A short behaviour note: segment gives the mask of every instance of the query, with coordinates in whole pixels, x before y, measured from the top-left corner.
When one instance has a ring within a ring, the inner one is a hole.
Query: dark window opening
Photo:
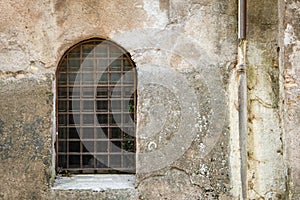
[[[57,125],[56,152],[56,168],[58,173],[135,173],[135,159],[136,144],[135,133],[136,111],[136,72],[134,64],[129,55],[126,51],[114,43],[110,41],[102,39],[91,39],[82,42],[76,45],[66,52],[59,64],[57,74]]]

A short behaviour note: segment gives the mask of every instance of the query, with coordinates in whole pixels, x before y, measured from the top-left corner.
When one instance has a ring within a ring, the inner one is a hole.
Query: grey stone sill
[[[52,188],[54,190],[87,190],[96,191],[113,190],[130,189],[134,189],[135,180],[135,176],[133,175],[74,175],[76,176],[68,177],[56,177],[54,185]]]

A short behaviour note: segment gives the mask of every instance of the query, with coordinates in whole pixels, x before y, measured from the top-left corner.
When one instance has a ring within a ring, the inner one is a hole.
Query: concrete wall
[[[117,0],[113,1],[77,0],[59,0],[27,1],[2,0],[0,4],[0,109],[0,182],[0,199],[75,199],[83,196],[87,198],[126,199],[241,199],[240,161],[238,141],[237,78],[235,67],[237,63],[237,0]],[[55,176],[54,166],[55,118],[55,74],[59,60],[68,48],[80,41],[93,37],[98,37],[110,39],[125,48],[132,56],[137,68],[138,79],[137,164],[136,185],[135,189],[98,192],[88,191],[60,191],[51,189]],[[297,24],[299,5],[297,1],[255,1],[248,2],[248,38],[247,61],[249,129],[248,156],[248,195],[250,199],[274,199],[299,198],[299,160],[297,129],[299,125],[299,87],[297,73],[299,46]]]

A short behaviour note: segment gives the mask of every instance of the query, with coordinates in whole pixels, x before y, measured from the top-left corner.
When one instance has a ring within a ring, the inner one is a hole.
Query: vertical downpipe
[[[241,167],[240,172],[241,176],[242,192],[242,198],[245,200],[247,199],[247,141],[247,125],[248,121],[247,106],[247,92],[246,61],[246,28],[247,4],[247,0],[239,0],[238,11],[238,36],[239,40],[238,53],[238,64],[237,68],[238,78],[238,104],[239,126],[239,141],[240,149]]]

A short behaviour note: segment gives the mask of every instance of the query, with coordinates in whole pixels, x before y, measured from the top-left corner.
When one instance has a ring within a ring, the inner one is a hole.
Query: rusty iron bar
[[[98,39],[92,39],[73,47],[64,55],[59,65],[57,75],[57,101],[56,105],[57,117],[57,131],[58,133],[56,141],[56,164],[57,172],[62,171],[70,171],[74,173],[108,173],[111,171],[128,172],[135,173],[135,137],[131,137],[119,128],[131,129],[135,129],[135,126],[127,123],[125,116],[134,115],[130,117],[136,118],[136,92],[129,97],[126,93],[126,88],[136,88],[136,73],[134,64],[131,60],[129,55],[122,49],[108,41]],[[131,69],[134,71],[133,76],[134,81],[125,82],[120,79],[118,88],[116,85],[118,79],[111,79],[112,75],[121,76]],[[91,57],[87,58],[83,57],[83,48],[102,48],[100,52],[107,50],[104,56],[96,54],[95,51],[91,51]],[[83,71],[81,67],[83,59],[87,59],[92,63],[89,70]],[[123,101],[129,102],[134,101],[134,111],[129,111]],[[98,73],[106,75],[107,80],[103,82],[96,81]],[[102,69],[98,69],[97,60],[102,60],[108,64]],[[120,93],[120,96],[111,96],[110,92],[117,89]],[[111,71],[112,65],[112,60],[120,62]],[[105,166],[97,161],[98,157],[104,158]],[[110,109],[113,102],[120,107],[114,110]],[[75,67],[69,65],[70,61],[78,61]],[[107,137],[98,136],[100,128]],[[79,80],[75,86],[74,77],[78,74]],[[79,116],[79,121],[75,125],[74,115]],[[133,163],[129,166],[126,158],[133,159]],[[122,55],[115,59],[111,53],[115,53]],[[83,76],[89,75],[88,82],[84,82]],[[84,144],[89,144],[92,148],[86,149]],[[77,104],[77,109],[72,108],[75,101]],[[113,115],[119,117],[118,121],[113,119]],[[99,46],[97,45],[105,41],[105,45]],[[116,52],[111,52],[110,48],[115,49]],[[102,115],[101,123],[98,121]],[[65,60],[66,65],[63,65]]]

